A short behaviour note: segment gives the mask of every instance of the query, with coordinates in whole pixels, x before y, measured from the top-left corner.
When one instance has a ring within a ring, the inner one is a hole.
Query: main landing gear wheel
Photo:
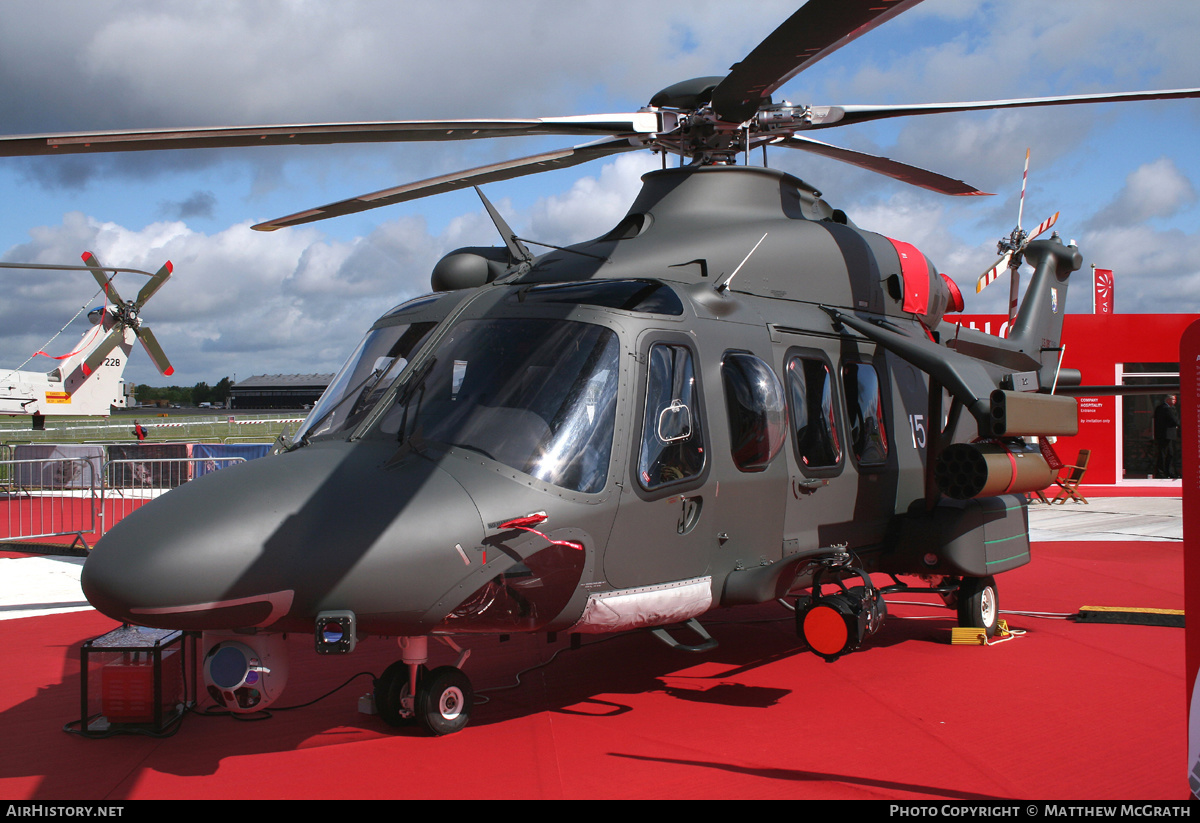
[[[994,576],[979,578],[969,577],[963,579],[959,585],[957,596],[957,609],[958,623],[960,627],[985,629],[988,637],[993,637],[999,621],[999,610],[997,589]]]
[[[423,675],[418,684],[415,710],[417,722],[433,735],[440,736],[458,732],[468,724],[475,696],[470,681],[460,669],[452,666],[441,666]]]

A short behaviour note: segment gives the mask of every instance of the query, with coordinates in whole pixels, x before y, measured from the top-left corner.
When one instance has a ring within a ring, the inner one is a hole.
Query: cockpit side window
[[[403,369],[409,358],[435,326],[435,321],[378,327],[369,332],[327,388],[296,434],[294,442],[351,430],[363,419]]]
[[[638,464],[638,475],[641,486],[648,491],[697,476],[703,471],[705,463],[705,444],[692,353],[685,345],[658,343],[649,348],[646,397]]]

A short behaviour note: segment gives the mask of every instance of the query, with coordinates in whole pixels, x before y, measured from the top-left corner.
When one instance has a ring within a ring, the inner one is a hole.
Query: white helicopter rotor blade
[[[899,162],[889,158],[850,150],[805,137],[795,136],[780,140],[772,144],[814,153],[864,168],[906,183],[944,194],[959,196],[991,196],[988,192],[983,192],[966,183],[935,172]]]
[[[993,267],[984,273],[977,282],[976,292],[980,293],[984,288],[995,280],[1007,269],[1012,258],[1012,252],[1006,252]]]
[[[491,182],[572,166],[610,155],[643,148],[641,141],[636,136],[601,140],[588,144],[491,164],[378,191],[257,224],[251,228],[261,231],[270,231],[362,211]]]

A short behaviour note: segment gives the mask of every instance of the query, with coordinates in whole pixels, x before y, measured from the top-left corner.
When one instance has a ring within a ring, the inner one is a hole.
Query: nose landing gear
[[[426,666],[428,637],[401,637],[399,641],[403,658],[388,667],[380,678],[375,681],[374,691],[376,710],[382,719],[391,726],[400,727],[416,723],[432,735],[441,736],[460,731],[469,721],[474,702],[474,691],[469,679],[460,668],[471,652],[461,649],[448,638],[437,638],[460,653],[455,665],[442,666],[429,670]]]

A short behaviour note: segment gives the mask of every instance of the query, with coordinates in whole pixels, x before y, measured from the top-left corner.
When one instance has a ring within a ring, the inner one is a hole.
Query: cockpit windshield
[[[362,420],[404,368],[409,358],[437,323],[425,322],[372,328],[330,384],[293,438],[293,442],[300,443],[314,438],[351,430]]]
[[[427,364],[415,372],[397,394],[396,404],[383,415],[378,427],[385,433],[414,444],[430,442],[470,450],[549,483],[575,491],[593,493],[602,490],[606,482],[614,432],[619,366],[619,339],[611,329],[596,324],[541,318],[492,318],[461,321],[440,343]]]

